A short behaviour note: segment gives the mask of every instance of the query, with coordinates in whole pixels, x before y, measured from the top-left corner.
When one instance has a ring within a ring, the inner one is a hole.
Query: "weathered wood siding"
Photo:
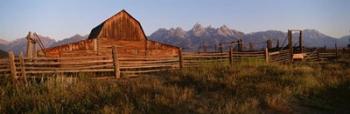
[[[89,35],[89,39],[96,38],[106,38],[115,40],[132,41],[145,41],[146,39],[144,32],[139,22],[135,19],[129,14],[125,11],[124,10],[113,16],[92,30],[92,34]]]
[[[91,55],[96,55],[96,52],[94,52],[94,47],[93,40],[84,40],[79,42],[68,44],[63,45],[51,48],[45,50],[46,54],[46,56],[51,57],[60,57],[76,55],[84,56]],[[40,55],[40,56],[44,56],[41,52]]]
[[[164,44],[154,41],[148,40],[147,42],[147,46],[146,50],[147,49],[149,53],[147,53],[151,56],[163,55],[167,56],[165,55],[173,56],[177,56],[179,48],[177,47],[176,47],[169,45]]]
[[[154,41],[146,40],[148,41],[118,41],[110,40],[102,38],[100,41],[100,49],[99,47],[100,54],[105,55],[110,54],[112,46],[117,46],[118,52],[121,56],[176,56],[177,54],[178,48],[173,46],[168,45],[159,43]]]

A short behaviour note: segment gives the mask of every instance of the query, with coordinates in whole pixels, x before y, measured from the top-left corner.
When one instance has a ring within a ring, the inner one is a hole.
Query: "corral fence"
[[[247,52],[234,52],[231,48],[230,51],[226,52],[190,52],[184,53],[182,54],[184,63],[184,67],[196,67],[206,63],[228,63],[231,65],[236,64],[234,63],[240,62],[246,60],[250,60],[263,61],[268,62],[269,60],[268,56],[269,56],[268,50],[263,51]]]
[[[9,57],[5,59],[0,59],[0,75],[9,75],[16,78],[24,78],[38,76],[38,74],[46,74],[50,75],[57,74],[82,73],[104,73],[108,72],[117,78],[120,78],[121,75],[133,75],[143,73],[156,72],[164,70],[177,69],[179,68],[179,57],[159,57],[155,58],[145,57],[136,57],[128,56],[118,57],[117,53],[116,48],[112,48],[112,56],[97,56],[75,57],[59,57],[55,58],[49,57],[45,57],[27,58],[22,56],[22,53],[17,57],[11,52],[9,53]]]
[[[321,61],[336,60],[338,57],[339,59],[340,53],[338,50],[330,51],[332,52],[323,51],[319,49],[311,49],[305,48],[305,61]]]
[[[82,73],[104,73],[108,72],[116,78],[123,76],[155,72],[166,70],[178,69],[199,66],[204,63],[228,63],[233,66],[236,62],[243,61],[247,59],[259,60],[268,63],[287,63],[292,61],[293,54],[288,50],[282,50],[273,52],[269,52],[267,48],[263,51],[241,52],[236,52],[231,49],[227,52],[200,52],[202,53],[194,52],[183,52],[179,51],[177,56],[168,57],[145,57],[127,56],[119,57],[118,53],[115,47],[113,47],[111,56],[97,56],[75,57],[62,57],[52,58],[46,57],[26,58],[21,54],[16,57],[13,52],[9,52],[9,57],[5,59],[0,59],[0,75],[10,76],[15,79],[18,78],[23,78],[34,77],[40,74],[46,74],[50,75],[57,74]],[[305,50],[305,61],[316,61],[327,60],[338,57],[338,53],[321,53],[316,49]]]

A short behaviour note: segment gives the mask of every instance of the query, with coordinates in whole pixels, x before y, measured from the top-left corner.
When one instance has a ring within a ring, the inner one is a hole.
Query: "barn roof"
[[[122,10],[113,16],[109,18],[94,28],[92,30],[90,34],[89,35],[88,39],[93,39],[101,37],[105,37],[105,34],[109,34],[107,33],[114,34],[122,34],[127,33],[124,31],[134,31],[139,32],[140,36],[138,37],[143,37],[142,40],[147,40],[147,38],[141,25],[139,21],[137,20],[125,10]],[[123,31],[123,30],[128,27],[130,28],[129,26],[133,26],[134,28],[131,29],[135,29],[133,30],[127,30]],[[113,37],[113,35],[109,35],[109,37]],[[121,30],[116,30],[116,29],[120,29]],[[124,26],[125,28],[123,28]]]

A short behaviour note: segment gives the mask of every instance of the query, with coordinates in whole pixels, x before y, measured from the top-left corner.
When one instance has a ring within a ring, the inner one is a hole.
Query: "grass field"
[[[135,78],[117,80],[95,80],[82,77],[76,78],[58,77],[49,79],[42,82],[32,82],[26,85],[22,83],[12,84],[5,80],[7,79],[2,79],[0,85],[0,112],[5,113],[127,113],[149,113],[153,114],[182,113],[350,113],[350,61],[344,58],[336,62],[308,63],[299,63],[282,65],[276,64],[266,64],[259,62],[245,62],[237,64],[232,67],[224,64],[206,64],[199,68],[191,68],[178,71],[167,71]]]

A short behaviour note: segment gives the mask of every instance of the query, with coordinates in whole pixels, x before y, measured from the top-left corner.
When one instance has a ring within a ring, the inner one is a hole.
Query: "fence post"
[[[304,46],[303,41],[303,31],[300,31],[299,34],[299,43],[300,53],[304,53],[304,49],[303,44]]]
[[[231,66],[233,65],[232,54],[232,48],[230,48],[229,53],[229,62]]]
[[[268,49],[272,49],[272,39],[271,41],[270,39],[266,41],[266,46]]]
[[[290,63],[294,62],[293,61],[293,50],[292,37],[292,31],[290,30],[288,30],[288,46],[290,54]]]
[[[120,68],[118,56],[117,49],[114,45],[112,48],[112,54],[114,69],[115,76],[118,80],[120,77],[121,72],[120,74]]]
[[[26,49],[27,53],[26,51],[26,57],[31,58],[32,58],[33,54],[33,46],[34,42],[32,38],[33,38],[33,33],[31,32],[30,31],[26,37],[27,43],[27,48],[26,46],[27,50]],[[35,48],[35,45],[34,46]]]
[[[223,44],[221,43],[219,43],[219,49],[220,53],[223,53],[224,48],[223,50]]]
[[[337,54],[339,54],[338,51],[338,47],[336,42],[335,44],[336,56],[336,60],[337,60],[339,55]]]
[[[321,52],[317,51],[317,60],[321,61],[320,60],[320,53]]]
[[[178,51],[179,61],[179,66],[181,70],[183,67],[183,62],[182,51],[180,47]]]
[[[25,65],[24,61],[23,54],[24,53],[20,52],[19,58],[21,70],[21,74],[23,75],[21,75],[24,79],[27,84],[27,79],[25,69]]]
[[[15,57],[14,53],[11,51],[7,54],[9,54],[9,65],[11,73],[11,77],[12,81],[15,81],[16,79],[16,73],[17,75],[16,71],[15,58]]]
[[[264,50],[265,54],[264,52],[265,58],[265,62],[268,63],[269,63],[269,53],[268,48],[265,48],[265,52]]]

